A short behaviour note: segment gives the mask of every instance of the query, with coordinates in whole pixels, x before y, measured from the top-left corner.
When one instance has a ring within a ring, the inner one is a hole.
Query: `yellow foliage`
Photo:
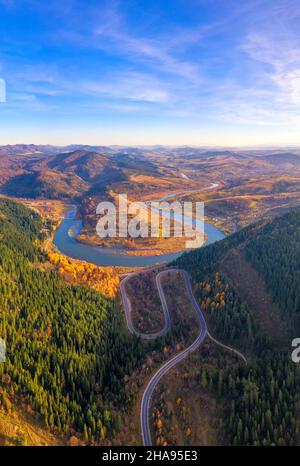
[[[77,283],[84,284],[100,292],[106,296],[111,298],[115,297],[119,287],[119,274],[111,267],[104,268],[92,264],[71,259],[59,253],[49,252],[48,257],[49,261],[56,267],[57,267],[60,274],[67,280]]]
[[[156,423],[156,424],[158,431],[162,432],[161,431],[163,425],[161,419],[159,418]]]
[[[71,436],[69,440],[69,445],[72,446],[80,446],[80,440],[75,436]]]
[[[185,433],[185,434],[188,438],[190,436],[192,432],[190,427],[187,427]]]
[[[205,287],[205,290],[208,295],[211,291],[211,286],[208,282]]]

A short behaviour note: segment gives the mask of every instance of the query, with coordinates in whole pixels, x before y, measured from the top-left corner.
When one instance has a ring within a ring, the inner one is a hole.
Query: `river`
[[[82,221],[75,218],[76,214],[76,208],[72,208],[65,216],[55,234],[54,239],[54,243],[60,252],[70,257],[86,261],[99,266],[139,267],[151,266],[162,263],[167,263],[172,261],[179,257],[185,250],[177,253],[156,255],[152,256],[147,256],[127,254],[125,248],[114,248],[88,245],[77,241],[76,237],[80,232],[83,226]],[[219,240],[223,239],[225,235],[217,228],[209,223],[205,223],[204,231],[207,236],[205,246]]]

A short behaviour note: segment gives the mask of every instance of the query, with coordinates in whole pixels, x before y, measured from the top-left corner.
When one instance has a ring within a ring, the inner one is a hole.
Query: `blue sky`
[[[0,143],[105,144],[162,144],[217,145],[300,144],[300,4],[299,0],[133,0],[88,0],[41,1],[37,0],[0,0],[0,77],[6,80],[7,102],[0,104]]]

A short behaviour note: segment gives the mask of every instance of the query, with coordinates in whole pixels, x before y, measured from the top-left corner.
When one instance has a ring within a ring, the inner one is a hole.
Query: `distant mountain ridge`
[[[162,179],[162,185],[172,188],[183,182],[181,173],[187,174],[190,181],[196,181],[199,173],[209,180],[217,174],[229,185],[235,177],[242,178],[246,172],[248,176],[255,176],[263,172],[267,175],[280,173],[293,175],[300,170],[300,150],[255,150],[251,151],[201,147],[187,147],[149,146],[143,147],[70,145],[65,147],[60,147],[53,145],[19,144],[0,146],[0,191],[8,195],[31,197],[45,197],[63,199],[77,199],[90,194],[94,195],[102,194],[113,186],[117,187],[123,182],[125,190],[138,181],[142,188],[144,181],[157,187]]]
[[[0,148],[0,172],[2,170],[2,192],[11,195],[26,197],[73,198],[77,198],[86,193],[102,193],[111,184],[129,180],[129,175],[133,173],[153,174],[157,172],[157,167],[152,162],[134,154],[118,151],[112,155],[108,149],[105,154],[94,150],[78,149],[71,151],[57,152],[58,148],[47,146],[31,146],[19,145]]]

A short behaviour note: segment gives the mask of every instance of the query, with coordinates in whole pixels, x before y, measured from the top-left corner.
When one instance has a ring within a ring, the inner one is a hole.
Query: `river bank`
[[[66,215],[55,232],[53,243],[61,253],[73,258],[86,261],[101,266],[128,267],[146,267],[170,262],[174,260],[184,253],[186,249],[176,253],[163,254],[157,255],[131,255],[127,254],[126,249],[121,247],[107,247],[95,246],[79,242],[76,238],[83,227],[82,221],[76,218],[76,209],[72,208]],[[206,239],[205,246],[219,240],[223,239],[225,236],[218,228],[206,222],[204,228]]]

